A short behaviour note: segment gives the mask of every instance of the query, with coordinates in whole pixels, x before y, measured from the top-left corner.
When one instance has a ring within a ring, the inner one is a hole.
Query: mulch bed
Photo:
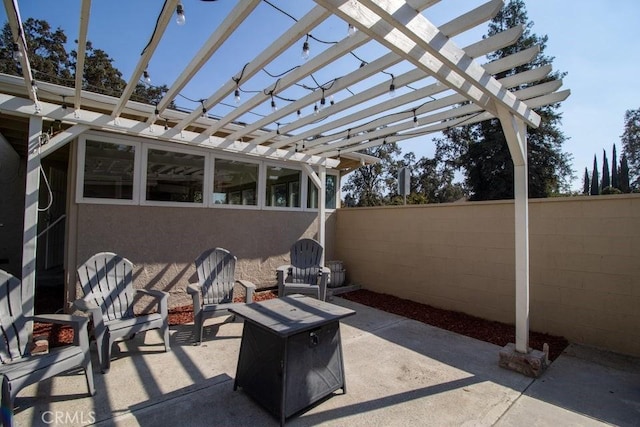
[[[515,341],[515,329],[513,325],[482,319],[459,312],[446,310],[385,294],[378,293],[366,290],[358,290],[340,295],[343,298],[384,311],[416,320],[430,325],[501,346]],[[49,337],[49,348],[71,343],[73,339],[73,330],[69,327],[36,323],[34,327],[34,336]],[[555,360],[567,346],[568,342],[565,338],[537,332],[530,332],[529,343],[530,347],[542,351],[544,342],[549,345],[549,360]],[[177,325],[193,322],[193,310],[189,305],[175,308],[169,310],[169,325]],[[269,290],[255,293],[254,301],[262,301],[278,297],[276,291]]]
[[[358,290],[340,295],[346,299],[388,312],[416,320],[430,325],[501,346],[511,343],[515,343],[515,326],[495,321],[486,320],[460,312],[446,310],[385,294],[378,293],[366,290]],[[529,331],[529,347],[542,351],[544,342],[549,345],[549,360],[555,360],[568,345],[568,341],[563,337]]]

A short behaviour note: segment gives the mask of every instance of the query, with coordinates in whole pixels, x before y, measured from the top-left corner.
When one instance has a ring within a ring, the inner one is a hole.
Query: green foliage
[[[583,190],[582,194],[587,195],[589,194],[590,190],[590,181],[588,171],[586,167],[585,168],[585,172],[583,180]]]
[[[627,158],[629,170],[630,186],[633,188],[640,188],[640,109],[634,110],[627,110],[624,119],[624,132],[621,138],[623,148],[623,152]]]
[[[363,150],[363,153],[377,157],[382,160],[378,163],[359,167],[354,171],[349,174],[346,182],[343,186],[343,191],[347,192],[344,202],[345,206],[378,206],[384,204],[385,199],[385,195],[393,178],[392,171],[394,163],[394,156],[399,155],[400,151],[396,143],[390,143]]]
[[[608,186],[604,188],[603,188],[600,194],[604,195],[611,194],[623,194],[623,193],[620,189],[612,187],[613,186]]]
[[[465,188],[469,191],[471,200],[488,200],[513,198],[513,164],[507,143],[499,120],[493,119],[476,124],[448,130],[444,132],[445,138],[439,144],[443,159],[461,169],[465,175]],[[534,198],[551,196],[569,188],[569,183],[572,173],[569,154],[562,152],[561,148],[566,139],[565,135],[558,129],[561,117],[557,110],[559,105],[553,105],[536,109],[542,119],[540,128],[527,130],[527,149],[529,180],[529,196]],[[524,34],[516,44],[497,51],[488,58],[492,60],[499,59],[535,45],[540,45],[541,51],[534,61],[499,74],[496,78],[501,78],[528,70],[542,65],[551,64],[554,58],[543,55],[547,40],[547,36],[539,37],[531,32],[532,22],[528,21],[524,0],[510,0],[492,21],[489,27],[489,36],[521,24],[525,26]],[[565,75],[557,72],[545,78],[542,82],[560,78]],[[521,90],[525,86],[513,88]]]

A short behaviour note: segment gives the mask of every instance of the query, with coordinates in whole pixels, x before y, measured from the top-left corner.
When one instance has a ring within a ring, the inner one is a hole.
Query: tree
[[[619,179],[619,175],[617,163],[618,162],[617,157],[616,145],[614,143],[613,147],[612,158],[611,184],[612,187],[620,189]]]
[[[627,110],[624,119],[624,132],[621,138],[623,149],[623,153],[626,155],[629,167],[630,186],[636,188],[640,187],[640,109],[634,110]]]
[[[64,86],[74,87],[75,83],[75,69],[77,61],[77,52],[73,50],[67,54],[65,47],[67,38],[62,28],[58,28],[54,31],[47,21],[29,18],[23,23],[24,35],[28,50],[28,55],[33,76],[36,81],[44,81]],[[87,40],[86,47],[85,63],[83,73],[83,88],[98,93],[119,97],[126,85],[121,72],[113,66],[113,59],[103,50],[94,48],[91,42]],[[13,47],[14,39],[8,22],[3,28],[0,39],[0,72],[15,75],[22,75],[19,65],[13,58]],[[131,98],[138,101],[156,105],[167,90],[166,85],[158,86],[153,86],[138,84]],[[172,102],[169,107],[176,107]]]
[[[603,164],[602,181],[601,188],[603,189],[611,186],[610,172],[609,171],[608,161],[605,150],[603,150]]]
[[[583,193],[584,195],[588,195],[590,192],[590,180],[587,168],[585,166],[585,171],[583,181]]]
[[[629,169],[626,154],[623,154],[620,164],[619,177],[619,186],[620,190],[624,193],[628,193],[631,191],[630,186],[629,173]]]
[[[401,151],[396,143],[388,143],[379,146],[365,149],[363,153],[379,158],[381,161],[377,163],[360,167],[350,173],[346,183],[343,186],[343,191],[347,192],[344,202],[346,206],[376,206],[384,204],[385,198],[394,179],[393,174],[394,156],[399,155]]]
[[[492,119],[481,123],[448,130],[444,132],[443,151],[457,157],[448,157],[447,161],[453,161],[465,174],[465,186],[470,193],[472,200],[484,200],[514,198],[513,177],[513,163],[499,119]],[[530,198],[545,197],[569,188],[569,180],[572,176],[569,154],[561,152],[561,148],[567,137],[558,128],[562,116],[557,112],[558,104],[536,109],[542,119],[540,128],[527,130],[527,142],[529,178],[528,182]],[[524,34],[516,44],[497,51],[489,57],[490,61],[505,57],[535,45],[540,45],[541,51],[534,61],[496,75],[498,79],[544,65],[551,64],[554,58],[544,55],[548,36],[539,37],[531,32],[532,23],[528,19],[523,0],[510,0],[490,23],[488,35],[493,35],[519,24],[525,25]],[[563,77],[564,73],[556,72],[546,77],[544,81],[554,80]],[[513,89],[522,89],[527,86],[521,86]]]
[[[600,195],[598,171],[597,160],[596,156],[594,154],[594,159],[592,175],[591,182],[590,194],[593,195]]]
[[[68,85],[73,78],[70,69],[70,58],[64,46],[68,39],[61,28],[54,31],[46,21],[29,18],[23,22],[23,34],[27,45],[30,64],[34,80],[45,81],[61,85]],[[0,72],[15,75],[21,75],[20,65],[13,58],[13,45],[15,41],[8,22],[3,28],[0,40],[0,51],[5,52],[0,58]]]

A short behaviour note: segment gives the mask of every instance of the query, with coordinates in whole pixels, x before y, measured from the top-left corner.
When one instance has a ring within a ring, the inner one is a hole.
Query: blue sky
[[[546,54],[555,57],[553,64],[555,70],[567,72],[562,89],[570,88],[573,94],[561,105],[562,129],[568,138],[564,150],[572,155],[575,174],[572,189],[581,189],[585,166],[591,169],[594,154],[598,154],[598,165],[602,165],[602,150],[606,149],[610,159],[612,144],[616,144],[619,152],[625,110],[640,108],[640,90],[636,79],[640,65],[640,49],[636,46],[640,36],[640,0],[526,0],[529,19],[534,22],[532,31],[538,35],[549,35]],[[137,63],[138,55],[146,45],[163,1],[93,0],[88,36],[95,46],[106,51],[127,79]],[[182,93],[186,98],[177,98],[178,105],[195,109],[198,104],[186,100],[206,98],[231,77],[239,72],[241,67],[293,24],[293,20],[262,3],[229,44],[219,51]],[[170,85],[235,3],[231,0],[210,2],[183,0],[187,22],[183,28],[171,23],[149,67],[154,84]],[[72,48],[77,35],[80,4],[79,0],[19,0],[22,18],[37,17],[65,30]],[[457,15],[481,4],[482,0],[444,0],[424,14],[435,24],[442,24]],[[357,67],[355,58],[346,57],[314,75],[322,84]],[[272,73],[280,73],[301,62],[298,43],[267,68]],[[325,40],[340,40],[346,33],[345,24],[334,17],[313,35]],[[402,150],[415,152],[417,157],[434,155],[430,136],[401,143]],[[300,18],[315,4],[311,1],[289,0],[272,1],[295,17]],[[453,39],[461,47],[482,37],[487,27],[481,27]],[[261,90],[275,80],[263,73],[242,87],[246,90]],[[366,59],[373,59],[380,56],[375,43],[356,50],[358,55]],[[291,88],[284,92],[284,96],[296,99],[302,95],[300,88]],[[234,102],[229,98],[229,107],[221,106],[211,114],[224,115]],[[312,41],[312,55],[327,47]],[[4,7],[0,13],[0,19],[6,23]],[[251,98],[251,93],[242,93],[243,99]],[[396,73],[404,71],[401,67],[390,71]],[[386,79],[383,74],[375,79]]]

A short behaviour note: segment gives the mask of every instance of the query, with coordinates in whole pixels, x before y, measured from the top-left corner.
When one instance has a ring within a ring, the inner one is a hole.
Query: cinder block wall
[[[515,318],[514,205],[511,201],[348,209],[338,209],[336,229],[336,258],[343,260],[349,280],[371,290],[394,295],[442,308],[460,311],[483,318],[514,324]],[[640,357],[640,195],[627,195],[542,199],[530,200],[530,321],[532,330],[565,336],[569,340]]]

